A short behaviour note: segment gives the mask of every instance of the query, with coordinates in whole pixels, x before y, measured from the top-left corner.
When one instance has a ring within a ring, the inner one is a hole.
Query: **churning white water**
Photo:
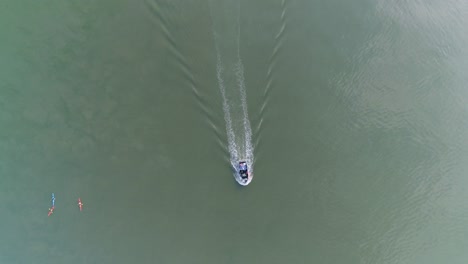
[[[244,69],[240,54],[240,20],[238,15],[237,24],[238,28],[237,35],[237,56],[235,64],[234,71],[238,88],[238,92],[237,96],[231,97],[231,101],[228,100],[227,92],[227,88],[223,78],[223,74],[230,74],[224,72],[224,68],[222,60],[221,52],[219,48],[218,41],[219,36],[213,27],[213,33],[217,58],[217,65],[216,65],[218,85],[221,93],[224,116],[228,143],[228,148],[230,156],[230,163],[234,170],[234,175],[237,181],[242,185],[246,185],[252,181],[254,157],[254,148],[252,144],[252,131],[248,115],[247,98],[246,88],[244,74]],[[246,161],[249,168],[249,178],[247,182],[242,182],[237,172],[238,171],[239,161]],[[239,103],[242,110],[240,115],[233,115],[231,110],[234,106],[229,104]],[[242,124],[242,127],[235,127],[234,124],[238,124]],[[236,121],[241,121],[240,123]]]

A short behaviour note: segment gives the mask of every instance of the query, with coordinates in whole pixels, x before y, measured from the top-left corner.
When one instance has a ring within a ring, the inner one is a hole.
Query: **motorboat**
[[[251,180],[251,175],[249,175],[249,171],[248,166],[246,161],[240,161],[237,173],[238,177],[236,177],[236,181],[237,180],[239,184],[244,185],[244,186],[249,184]]]

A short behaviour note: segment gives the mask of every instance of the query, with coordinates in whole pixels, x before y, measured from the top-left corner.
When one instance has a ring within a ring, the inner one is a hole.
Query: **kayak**
[[[54,193],[52,193],[51,197],[51,201],[52,205],[50,209],[49,207],[48,216],[49,216],[53,214],[55,207],[55,197]]]
[[[49,208],[48,216],[52,215],[54,211],[55,207],[50,207],[52,208]]]
[[[78,204],[80,211],[82,211],[83,205],[83,204],[80,198],[78,198]]]

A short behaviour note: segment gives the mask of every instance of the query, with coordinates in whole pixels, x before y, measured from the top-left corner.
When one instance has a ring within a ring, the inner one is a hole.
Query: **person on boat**
[[[246,171],[247,170],[247,166],[246,163],[241,163],[240,170],[242,171]]]

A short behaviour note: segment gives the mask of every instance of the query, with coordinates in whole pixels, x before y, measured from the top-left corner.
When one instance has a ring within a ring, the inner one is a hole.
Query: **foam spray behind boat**
[[[237,22],[238,29],[237,34],[237,56],[234,69],[237,83],[240,100],[240,105],[242,109],[242,116],[233,116],[236,118],[242,119],[242,127],[233,127],[233,118],[231,111],[231,106],[229,103],[225,83],[223,78],[224,70],[221,54],[218,43],[218,37],[219,37],[214,28],[213,29],[213,33],[216,51],[217,53],[217,79],[222,99],[224,116],[226,127],[229,155],[230,153],[230,162],[235,172],[234,177],[240,184],[245,185],[249,184],[253,177],[254,149],[252,143],[252,131],[248,115],[247,98],[246,88],[244,76],[244,70],[240,54],[240,16],[238,13]],[[242,183],[239,174],[239,161],[246,161],[248,166],[249,178],[248,183]],[[237,143],[236,139],[241,139],[241,141]],[[241,134],[236,134],[236,132]]]

